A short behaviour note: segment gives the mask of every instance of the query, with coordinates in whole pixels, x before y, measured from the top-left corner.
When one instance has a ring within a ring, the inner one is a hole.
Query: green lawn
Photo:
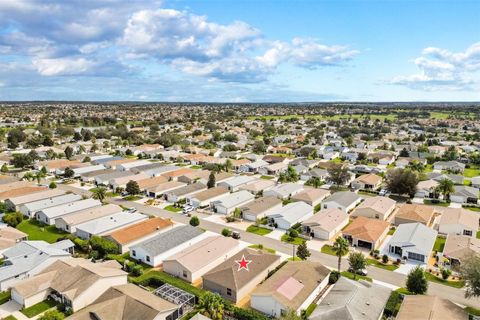
[[[465,307],[464,311],[465,310],[468,313],[475,316],[480,316],[480,310],[472,307]]]
[[[117,197],[121,195],[119,193],[111,192],[107,192],[106,195],[108,197]]]
[[[28,240],[43,240],[47,242],[52,243],[57,242],[58,239],[69,234],[64,232],[57,229],[54,225],[50,226],[43,225],[35,220],[25,220],[20,223],[16,228],[21,231],[28,234]]]
[[[253,225],[251,225],[245,230],[248,232],[263,236],[268,234],[272,232],[273,231],[265,228],[264,228]]]
[[[266,247],[262,246],[264,245],[255,244],[257,245],[253,244],[255,245],[250,245],[249,248],[262,250],[270,253],[275,254],[276,252],[276,250]]]
[[[443,252],[444,247],[445,245],[446,239],[445,237],[437,236],[433,249],[434,250],[438,252]]]
[[[393,235],[395,233],[396,229],[397,228],[391,227],[393,228],[390,228],[387,234],[388,235]]]
[[[429,281],[445,285],[456,288],[460,289],[460,288],[464,287],[465,283],[464,281],[448,281],[438,277],[428,272],[425,272],[426,279]]]
[[[299,237],[291,238],[286,234],[285,234],[281,237],[281,241],[291,244],[299,245],[306,241],[306,240]],[[294,240],[291,240],[292,239]]]
[[[273,176],[263,175],[259,178],[266,180],[270,180],[276,178]]]
[[[426,173],[433,172],[433,165],[431,164],[427,164],[425,167],[424,172]]]
[[[462,207],[465,209],[477,212],[480,212],[480,208],[478,207]]]
[[[480,176],[480,169],[470,168],[466,168],[463,173],[464,177],[468,177],[470,178],[478,176]]]
[[[142,197],[134,195],[129,195],[125,197],[124,196],[123,200],[130,201],[136,201],[142,199]]]
[[[327,254],[331,255],[336,256],[336,254],[333,250],[331,245],[325,245],[321,248],[321,252]]]
[[[287,259],[290,261],[302,261],[302,259],[296,256],[295,257],[291,257]]]
[[[405,288],[401,287],[396,290],[395,291],[401,294],[406,295],[413,295],[413,293],[412,293]]]
[[[52,300],[46,300],[41,302],[40,302],[30,307],[21,310],[21,314],[22,313],[29,318],[31,318],[43,312],[56,306],[58,304]]]
[[[176,213],[182,211],[182,208],[180,207],[176,207],[172,205],[169,205],[164,208],[164,209],[169,211],[172,212]]]
[[[425,199],[423,200],[424,204],[428,205],[441,206],[443,207],[447,207],[451,204],[447,202],[443,202],[433,203],[431,200]]]
[[[202,169],[202,166],[200,165],[193,165],[189,167],[192,169]]]
[[[17,318],[12,315],[9,316],[4,318],[2,319],[4,320],[17,320]]]
[[[341,272],[341,275],[349,279],[355,280],[354,279],[354,274],[350,272],[346,271],[342,271],[344,272]],[[365,280],[371,282],[372,282],[372,278],[368,277],[369,276],[364,276],[356,275],[356,280]]]
[[[384,269],[389,271],[393,271],[397,269],[398,269],[398,267],[397,265],[389,264],[385,264],[380,261],[373,259],[367,258],[367,264],[370,265],[374,266],[378,268]]]
[[[477,239],[480,239],[480,231],[477,231],[476,236]]]
[[[311,304],[310,304],[306,310],[306,312],[305,313],[307,318],[311,315],[316,308],[317,306],[317,304],[313,303]]]
[[[3,291],[5,292],[0,292],[0,305],[10,300],[11,296],[11,292],[9,291]]]

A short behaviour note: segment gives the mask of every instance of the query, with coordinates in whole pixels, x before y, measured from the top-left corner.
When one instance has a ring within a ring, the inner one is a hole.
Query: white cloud
[[[472,45],[463,52],[454,53],[445,49],[430,47],[425,48],[422,52],[422,56],[415,59],[414,62],[420,72],[409,76],[398,76],[391,80],[392,84],[403,85],[413,89],[425,90],[430,91],[447,90],[456,91],[473,89],[473,85],[479,81],[476,72],[480,70],[480,42]]]

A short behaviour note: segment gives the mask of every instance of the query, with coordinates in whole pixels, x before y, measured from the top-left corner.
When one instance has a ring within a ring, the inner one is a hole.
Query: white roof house
[[[10,210],[15,211],[23,204],[31,202],[45,199],[62,195],[64,195],[66,192],[62,190],[57,188],[58,189],[46,189],[46,190],[16,197],[12,197],[5,200],[5,203]]]
[[[46,224],[50,225],[54,225],[57,218],[82,210],[94,207],[98,207],[103,204],[98,200],[92,199],[86,199],[69,203],[54,207],[47,208],[39,211],[35,214],[35,219],[36,219]]]
[[[93,166],[89,166],[76,168],[73,169],[74,173],[75,178],[76,177],[80,176],[80,174],[88,173],[89,172],[102,170],[107,168],[103,165],[91,165]]]
[[[324,240],[328,240],[332,238],[342,230],[349,222],[349,215],[345,212],[339,209],[335,208],[325,209],[321,210],[306,220],[302,221],[302,226],[303,232],[313,237],[318,238]]]
[[[234,177],[218,183],[217,186],[224,186],[228,188],[231,192],[237,191],[239,187],[248,183],[250,183],[258,179],[255,178],[250,176],[237,176],[235,177]]]
[[[211,206],[215,212],[225,214],[229,214],[237,208],[242,206],[255,199],[255,196],[247,191],[243,190],[225,196],[215,201],[211,202]]]
[[[263,194],[265,196],[274,196],[280,199],[285,199],[291,196],[293,196],[303,191],[304,189],[303,185],[294,183],[284,183],[286,184],[281,184],[274,187],[270,189],[265,191]]]
[[[137,213],[133,213],[121,212],[113,215],[103,217],[77,225],[76,230],[77,236],[83,239],[90,239],[91,236],[96,235],[102,235],[111,232],[115,230],[129,225],[135,223],[143,221],[149,218],[148,216]]]
[[[278,228],[286,230],[290,228],[297,223],[305,220],[312,216],[313,216],[313,207],[303,202],[293,202],[267,215],[267,217],[270,221],[278,226]]]
[[[34,217],[35,213],[39,211],[44,209],[61,205],[81,200],[83,198],[79,195],[73,194],[66,194],[60,196],[49,198],[27,203],[24,204],[19,207],[19,210],[22,214],[31,218]]]
[[[119,171],[126,171],[139,166],[147,165],[151,164],[151,162],[147,160],[137,160],[139,161],[128,162],[117,165],[116,169]]]
[[[430,255],[437,237],[437,231],[431,229],[420,223],[407,223],[405,224],[401,224],[396,230],[389,242],[388,249],[390,254],[397,255],[401,257],[406,257],[410,260],[420,261],[426,263]]]
[[[74,234],[76,231],[76,227],[77,225],[103,217],[112,215],[124,211],[120,206],[113,204],[108,204],[102,206],[90,208],[72,213],[62,217],[55,219],[55,225],[58,229]]]

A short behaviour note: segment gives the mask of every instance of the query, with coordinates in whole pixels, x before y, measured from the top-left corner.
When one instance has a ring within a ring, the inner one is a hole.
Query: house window
[[[183,277],[186,278],[187,278],[187,273],[184,269],[183,273]]]
[[[136,251],[134,250],[132,250],[132,255],[135,256],[136,256]]]
[[[229,288],[227,288],[227,295],[230,296],[232,295],[232,290]]]
[[[150,257],[148,256],[146,256],[146,261],[149,262],[150,262]]]
[[[379,219],[379,214],[375,214],[375,219]]]
[[[465,230],[464,229],[463,234],[467,236],[472,236],[473,234],[471,230]]]

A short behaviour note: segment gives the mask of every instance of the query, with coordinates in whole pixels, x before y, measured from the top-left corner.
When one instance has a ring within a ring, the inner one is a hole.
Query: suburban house
[[[459,265],[463,259],[472,255],[480,255],[480,240],[475,237],[466,236],[464,235],[448,234],[446,240],[445,245],[443,251],[443,257],[449,259],[451,265]]]
[[[243,185],[239,187],[239,190],[243,190],[248,191],[255,195],[260,194],[262,194],[264,191],[269,189],[275,186],[276,182],[272,180],[270,180],[260,179],[247,184]]]
[[[453,184],[459,185],[463,185],[464,181],[464,179],[463,175],[449,174],[440,173],[436,172],[432,172],[427,174],[427,177],[430,179],[438,182],[444,179],[452,180],[451,181],[455,183]]]
[[[19,206],[19,210],[23,215],[28,217],[33,218],[37,212],[47,208],[59,206],[65,204],[70,203],[81,200],[83,199],[80,195],[72,194],[65,194],[55,197],[53,197],[36,201],[23,204]]]
[[[415,197],[420,198],[436,198],[436,188],[439,184],[440,183],[434,180],[430,179],[429,180],[421,181],[417,184],[417,188],[415,193]]]
[[[221,295],[222,297],[235,303],[239,302],[252,292],[257,285],[267,277],[268,273],[276,268],[280,263],[280,256],[249,248],[245,248],[207,273],[202,277],[203,281],[203,289]],[[239,267],[242,260],[246,260],[247,269]]]
[[[337,192],[333,194],[327,198],[322,202],[322,208],[325,209],[336,208],[342,210],[347,213],[355,208],[363,199],[362,197],[357,194],[353,192],[347,191],[340,191],[342,192]]]
[[[133,176],[132,172],[127,172],[129,171],[124,172],[117,171],[110,173],[106,173],[98,175],[95,178],[95,184],[98,185],[102,185],[106,186],[110,184],[110,181],[115,181],[115,179],[122,178],[122,177]]]
[[[237,171],[240,172],[248,172],[257,173],[261,168],[266,167],[269,163],[265,161],[260,159],[250,163],[246,163],[242,165],[240,165]]]
[[[163,260],[163,271],[191,283],[195,283],[200,280],[203,275],[238,252],[240,249],[240,242],[230,237],[217,236],[213,236],[204,239]]]
[[[308,307],[320,293],[327,286],[330,270],[319,263],[310,261],[304,261],[300,262],[289,262],[281,268],[254,290],[251,295],[251,301],[250,306],[254,309],[273,317],[279,317],[287,313],[288,310],[292,310],[299,314],[301,310],[306,310]]]
[[[304,233],[312,237],[323,240],[330,240],[344,228],[349,222],[349,218],[348,214],[341,210],[336,208],[330,209],[324,209],[316,213],[316,214],[302,222],[302,229]]]
[[[12,196],[5,200],[6,208],[10,211],[18,211],[20,207],[24,204],[37,201],[51,198],[63,195],[65,195],[66,192],[60,189],[51,189],[37,188],[35,192],[29,192],[25,194],[21,194],[17,196]]]
[[[69,320],[92,320],[92,316],[96,319],[126,319],[159,320],[169,320],[178,319],[182,314],[179,309],[179,306],[175,304],[163,299],[156,295],[133,284],[129,283],[123,285],[111,287],[106,291],[91,304],[68,317]]]
[[[227,215],[231,213],[236,209],[254,200],[255,196],[249,192],[243,190],[230,194],[226,195],[219,199],[211,202],[210,205],[214,212]]]
[[[3,253],[3,252],[17,244],[17,243],[22,241],[27,240],[28,235],[25,233],[9,226],[0,226],[0,257]]]
[[[112,204],[108,204],[103,206],[89,208],[84,210],[78,211],[62,217],[55,219],[55,224],[56,228],[70,233],[75,234],[76,230],[76,226],[85,222],[92,221],[96,219],[122,212],[123,210],[120,206]]]
[[[146,194],[150,197],[155,198],[159,198],[163,195],[186,186],[186,184],[181,182],[175,181],[169,181],[164,183],[152,186],[145,189]]]
[[[50,189],[39,186],[29,185],[24,187],[8,190],[0,193],[0,201],[4,201],[8,208],[12,211],[18,207],[13,206],[17,203],[14,202],[15,198],[21,198],[19,197],[25,198],[25,196],[33,195],[34,194],[43,192]],[[19,202],[19,204],[30,202],[27,200],[23,202]]]
[[[233,192],[238,191],[240,187],[247,184],[257,180],[257,178],[250,176],[236,176],[234,177],[217,183],[217,186],[222,186],[228,188],[229,191]]]
[[[463,308],[448,300],[436,296],[426,295],[405,295],[399,311],[396,317],[396,320],[442,320],[446,319],[465,320],[469,320],[469,315]]]
[[[128,226],[117,230],[104,236],[107,239],[117,244],[120,253],[123,254],[129,251],[129,247],[133,245],[137,244],[147,239],[152,237],[168,228],[174,226],[171,220],[163,219],[159,217],[154,218],[148,219]]]
[[[85,182],[94,183],[97,176],[103,174],[107,174],[115,172],[115,170],[109,169],[102,169],[100,170],[92,171],[83,173],[79,175],[80,181]]]
[[[455,188],[454,192],[450,194],[450,198],[451,202],[464,204],[473,203],[471,204],[476,204],[478,203],[479,195],[479,189],[469,186],[463,186],[465,185],[458,186],[458,185],[453,188]]]
[[[187,202],[190,205],[196,208],[200,208],[208,206],[210,203],[220,199],[230,193],[227,187],[218,186],[220,187],[215,187],[186,196]]]
[[[300,184],[292,183],[286,183],[284,184],[280,184],[263,192],[264,197],[265,196],[274,196],[280,199],[287,199],[299,193],[304,190],[304,186]]]
[[[102,170],[106,169],[104,165],[91,165],[89,166],[74,168],[72,169],[74,173],[74,177],[76,178],[85,173]]]
[[[30,278],[21,281],[12,287],[12,299],[25,308],[27,308],[51,297],[57,302],[63,304],[74,312],[79,310],[89,305],[102,294],[112,286],[119,285],[127,283],[127,272],[121,270],[121,266],[115,261],[93,263],[88,260],[71,258],[56,261],[36,275]]]
[[[433,164],[433,169],[435,170],[444,171],[448,171],[452,172],[457,173],[463,172],[465,168],[465,164],[455,161],[438,161]]]
[[[72,213],[90,208],[96,207],[100,207],[102,205],[101,201],[93,199],[85,199],[65,204],[58,206],[48,208],[38,211],[35,215],[35,219],[49,225],[55,225],[55,220],[61,217]]]
[[[354,320],[377,320],[381,319],[386,304],[390,296],[391,290],[384,286],[377,284],[351,280],[344,277],[340,277],[333,287],[321,301],[309,318],[311,320],[351,319]]]
[[[174,203],[186,198],[188,196],[200,191],[207,189],[207,187],[204,183],[196,182],[191,184],[182,186],[182,187],[169,191],[165,193],[166,200]]]
[[[143,173],[138,174],[134,174],[128,171],[129,175],[114,178],[108,181],[108,185],[114,190],[116,190],[119,188],[126,188],[126,185],[131,181],[135,181],[137,182],[146,179],[150,178],[151,177]]]
[[[282,200],[272,196],[265,197],[261,197],[254,200],[239,208],[241,209],[243,219],[251,221],[255,221],[264,217],[270,213],[281,208],[282,206]]]
[[[357,207],[356,207],[352,213],[352,216],[361,216],[374,219],[387,220],[394,211],[396,207],[396,201],[387,197],[376,196],[374,197],[368,197]]]
[[[379,188],[382,182],[382,177],[375,174],[365,174],[360,176],[351,182],[351,187],[355,189],[375,190]]]
[[[291,200],[296,201],[302,201],[308,204],[313,207],[315,207],[321,203],[324,199],[330,195],[330,191],[324,189],[310,188],[305,188],[304,190],[299,193],[296,194],[291,197]]]
[[[373,250],[378,249],[381,244],[387,235],[389,228],[390,224],[383,220],[372,219],[360,216],[355,219],[342,231],[343,237],[347,239],[353,247],[358,247],[365,248],[369,250]]]
[[[130,255],[133,258],[139,261],[155,267],[161,264],[164,259],[183,249],[190,247],[195,243],[206,237],[204,230],[188,225],[183,226],[177,226],[172,229],[162,232],[151,238],[129,247]]]
[[[318,168],[315,168],[305,173],[300,176],[300,179],[304,181],[308,181],[311,178],[318,178],[322,181],[326,181],[328,178],[329,177],[328,172],[327,170]]]
[[[117,171],[128,171],[136,167],[142,166],[145,165],[149,165],[152,163],[147,160],[136,160],[138,161],[125,162],[117,165],[116,168]]]
[[[420,223],[406,223],[399,226],[389,241],[388,248],[389,253],[400,256],[401,258],[405,258],[422,262],[427,263],[430,256],[437,237],[437,231],[431,229]]]
[[[138,222],[148,219],[148,216],[142,214],[136,213],[121,212],[111,215],[102,217],[91,221],[89,221],[76,225],[76,235],[81,238],[85,240],[89,239],[93,236],[100,236],[109,233],[113,231]]]
[[[436,216],[436,212],[434,207],[421,204],[403,204],[395,214],[394,224],[398,226],[405,223],[413,223],[418,222],[430,227],[432,226]]]
[[[287,230],[297,223],[301,222],[313,216],[313,207],[303,202],[292,202],[278,209],[274,210],[270,213],[267,216],[269,223],[274,225],[280,229]]]
[[[70,257],[75,245],[69,240],[64,240],[52,244],[42,241],[24,241],[20,242],[3,252],[4,261],[2,266],[0,266],[0,291],[5,291],[20,280],[34,276],[58,259],[63,258]]]
[[[165,177],[161,176],[158,176],[149,178],[146,179],[138,180],[137,183],[139,187],[139,188],[143,193],[148,188],[153,187],[157,185],[162,184],[168,182],[168,179]]]
[[[445,209],[440,218],[438,231],[442,234],[451,234],[464,235],[472,237],[475,237],[480,225],[479,220],[480,217],[478,213],[468,210],[461,208],[445,208]]]
[[[480,189],[480,176],[475,177],[471,178],[471,186],[475,188]]]

